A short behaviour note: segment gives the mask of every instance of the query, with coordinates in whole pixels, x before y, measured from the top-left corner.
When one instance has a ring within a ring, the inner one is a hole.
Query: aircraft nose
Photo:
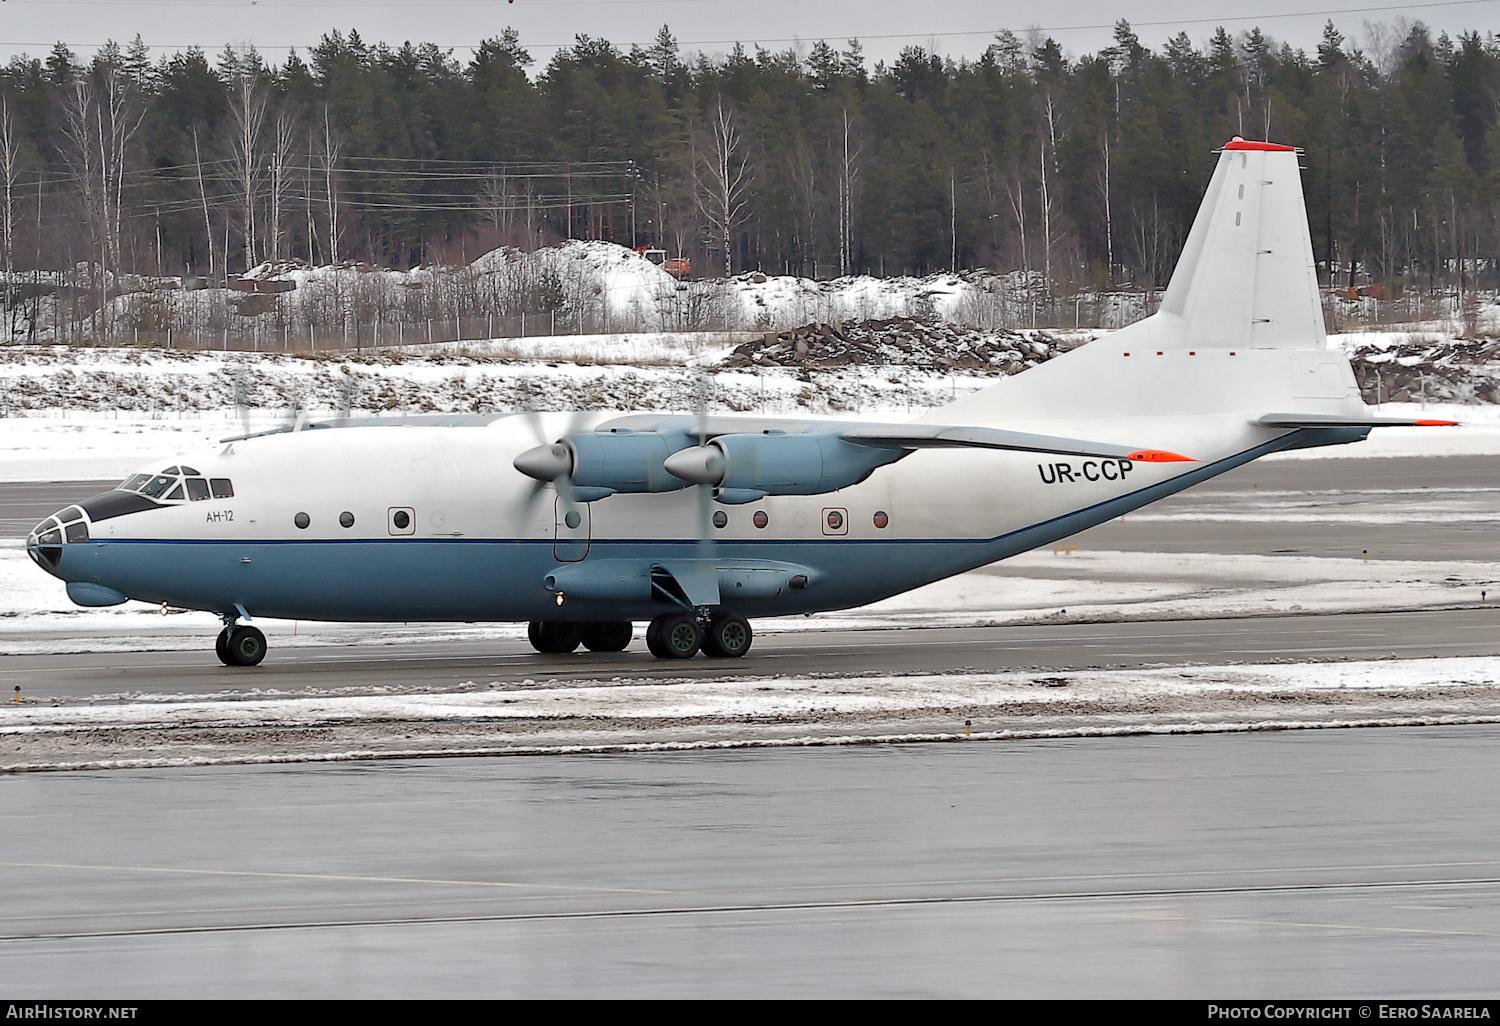
[[[32,559],[43,569],[55,575],[64,554],[64,546],[68,544],[80,544],[89,542],[89,526],[81,509],[76,506],[70,506],[39,523],[28,536],[27,550]]]

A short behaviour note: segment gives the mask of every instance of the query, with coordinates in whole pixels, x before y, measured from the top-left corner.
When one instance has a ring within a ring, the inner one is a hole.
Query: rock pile
[[[1500,342],[1494,339],[1430,338],[1393,336],[1390,341],[1360,346],[1352,355],[1351,362],[1366,403],[1436,401],[1470,403],[1500,403]]]
[[[843,324],[837,322],[815,323],[765,336],[738,346],[729,357],[728,366],[834,367],[848,365],[901,365],[923,370],[941,371],[961,369],[999,374],[1015,373],[1061,354],[1072,346],[1064,340],[1040,331],[981,331],[944,323],[929,323],[911,318],[900,317]]]

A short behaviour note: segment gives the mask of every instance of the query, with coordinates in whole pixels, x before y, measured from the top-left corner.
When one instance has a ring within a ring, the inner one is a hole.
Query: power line
[[[1371,14],[1398,11],[1418,11],[1494,3],[1500,0],[1435,0],[1428,3],[1373,5],[1216,17],[1156,19],[1130,22],[1131,28],[1257,22],[1301,18],[1313,18],[1344,14]],[[678,40],[678,47],[778,44],[797,44],[815,39],[840,38],[867,40],[919,40],[997,35],[1001,28],[986,29],[847,35],[843,33],[808,33],[792,36],[775,37]],[[1043,34],[1114,29],[1115,22],[1038,26],[1033,29]],[[177,6],[180,0],[72,0],[80,4],[158,5]],[[573,4],[714,2],[718,0],[561,0]],[[298,0],[246,0],[247,5],[285,3],[290,6],[344,6],[343,0],[321,0],[315,3],[302,3]],[[318,44],[287,44],[251,43],[256,50],[309,50]],[[207,51],[214,44],[192,43],[164,43],[153,48],[170,50],[199,49]],[[574,41],[559,43],[522,43],[522,49],[562,49],[575,45]],[[438,0],[452,6],[489,6],[489,0]],[[16,42],[5,45],[23,48],[51,48],[54,42]],[[443,49],[472,49],[476,44],[472,42],[431,44]],[[65,47],[100,48],[106,43],[63,41]],[[55,5],[61,0],[25,0]],[[184,1],[183,5],[202,7],[201,2]],[[351,2],[348,6],[371,6],[362,2]]]

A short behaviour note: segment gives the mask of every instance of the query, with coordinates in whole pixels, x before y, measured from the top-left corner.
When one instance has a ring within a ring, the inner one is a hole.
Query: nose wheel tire
[[[654,618],[647,632],[647,645],[654,656],[665,659],[689,659],[698,652],[703,643],[703,632],[693,616],[685,614],[670,614]]]
[[[248,667],[258,665],[266,656],[267,646],[264,634],[256,628],[251,626],[242,625],[220,635],[223,642],[223,650],[220,657],[227,665]]]
[[[575,623],[550,621],[531,621],[528,626],[528,638],[535,651],[546,654],[567,654],[575,650],[582,640],[580,625]]]
[[[604,653],[620,652],[627,648],[633,637],[633,624],[629,621],[608,621],[584,624],[582,631],[582,643],[589,651]]]
[[[736,614],[728,614],[713,618],[702,644],[703,652],[710,657],[723,658],[738,658],[744,656],[750,649],[753,637],[749,622],[743,617]]]

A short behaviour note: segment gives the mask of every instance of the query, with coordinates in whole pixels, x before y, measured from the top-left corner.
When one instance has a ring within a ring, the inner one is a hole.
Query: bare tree
[[[1107,284],[1112,287],[1114,282],[1113,230],[1111,197],[1111,159],[1108,130],[1101,136],[1101,160],[1098,183],[1102,198],[1106,244],[1107,268]]]
[[[337,264],[340,258],[340,234],[339,205],[334,172],[341,152],[342,142],[332,128],[329,108],[325,103],[323,123],[322,169],[325,181],[328,227],[328,244],[325,254],[331,264]]]
[[[120,269],[123,192],[127,150],[144,117],[144,109],[136,110],[129,94],[129,81],[114,64],[106,64],[98,70],[99,86],[96,90],[87,73],[76,73],[64,98],[62,131],[64,138],[63,157],[73,179],[98,260],[98,273],[92,275],[101,332],[108,333],[107,280]]]
[[[208,203],[196,123],[192,129],[194,148],[194,155],[202,209],[205,223],[206,243],[209,259],[209,281],[217,281],[214,236]]]
[[[283,209],[287,204],[291,191],[293,172],[291,161],[297,126],[297,113],[288,100],[278,109],[274,120],[269,159],[270,192],[269,197],[269,234],[266,247],[268,258],[272,260],[280,259],[282,251],[282,238],[286,233],[283,223]]]
[[[1025,192],[1026,186],[1022,172],[1018,169],[1013,177],[1007,177],[1005,183],[1010,202],[1011,211],[1015,218],[1019,235],[1020,257],[1026,288],[1030,290],[1030,269],[1026,230]]]
[[[853,213],[853,196],[855,183],[859,174],[858,162],[863,147],[853,148],[853,126],[846,106],[842,111],[841,138],[841,151],[839,163],[839,209],[838,213],[839,233],[840,275],[845,277],[850,273],[852,261]]]
[[[245,264],[247,270],[256,264],[257,238],[255,212],[264,172],[261,163],[261,135],[265,119],[267,102],[256,69],[240,70],[230,84],[229,111],[233,130],[230,139],[230,176],[236,188],[241,207]]]
[[[7,342],[14,336],[14,313],[12,299],[14,292],[14,233],[16,206],[14,192],[19,170],[20,152],[13,119],[6,98],[0,95],[0,181],[3,185],[3,206],[0,210],[0,230],[3,234],[5,285],[5,307],[7,315]]]
[[[510,177],[502,170],[488,175],[478,195],[478,204],[483,212],[488,216],[496,236],[503,241],[509,242],[509,231],[514,204],[514,199]]]
[[[701,177],[697,197],[699,208],[709,224],[722,248],[726,278],[732,274],[732,237],[734,229],[744,222],[748,206],[745,196],[754,177],[741,153],[741,136],[732,114],[726,110],[720,96],[710,117],[710,147],[700,154]]]

